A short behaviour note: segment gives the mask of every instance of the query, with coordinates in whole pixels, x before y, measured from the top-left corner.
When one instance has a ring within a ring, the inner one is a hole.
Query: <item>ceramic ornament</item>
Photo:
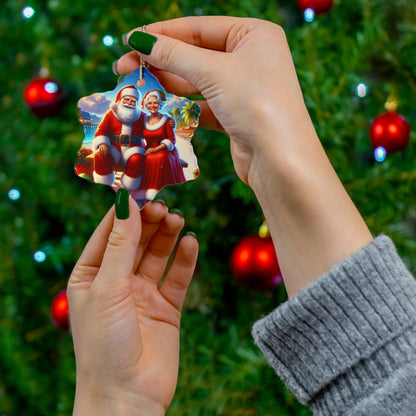
[[[199,174],[198,164],[191,142],[195,130],[199,124],[200,107],[197,103],[183,97],[167,94],[156,78],[145,67],[139,67],[136,71],[126,76],[112,92],[96,93],[78,100],[78,116],[85,136],[76,157],[75,170],[77,175],[91,182],[111,186],[116,192],[119,187],[127,189],[138,204],[141,209],[147,201],[151,201],[164,186],[180,184],[196,178]]]

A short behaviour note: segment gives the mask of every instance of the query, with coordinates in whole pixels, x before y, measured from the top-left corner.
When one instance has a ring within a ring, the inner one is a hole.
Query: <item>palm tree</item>
[[[182,120],[181,109],[181,108],[177,106],[176,106],[171,110],[171,114],[172,116],[179,125]]]
[[[190,126],[198,121],[201,110],[199,105],[196,103],[191,101],[187,101],[181,110],[181,114],[182,118],[186,125]]]

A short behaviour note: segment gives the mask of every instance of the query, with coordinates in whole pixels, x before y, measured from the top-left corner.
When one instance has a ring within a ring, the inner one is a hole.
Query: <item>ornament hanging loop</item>
[[[143,66],[144,68],[146,64],[143,58],[141,56],[140,59],[140,69],[138,85],[140,86],[144,86],[145,84],[145,82],[143,78]],[[146,27],[144,24],[141,28],[141,31],[144,33],[146,33]]]
[[[262,224],[259,228],[258,233],[259,237],[264,238],[270,237],[270,234],[268,226],[266,220],[264,220]]]
[[[388,97],[386,102],[384,106],[387,111],[390,112],[395,112],[398,106],[398,101],[394,94],[390,94]]]

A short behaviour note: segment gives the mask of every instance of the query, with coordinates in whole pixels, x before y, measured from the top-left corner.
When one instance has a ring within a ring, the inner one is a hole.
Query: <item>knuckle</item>
[[[177,42],[172,41],[170,45],[167,47],[160,48],[158,51],[159,61],[162,67],[162,68],[167,67],[169,67],[171,63],[173,58],[176,54],[179,46]]]

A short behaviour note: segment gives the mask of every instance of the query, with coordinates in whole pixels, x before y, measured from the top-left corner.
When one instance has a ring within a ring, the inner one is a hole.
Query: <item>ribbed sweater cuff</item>
[[[362,249],[336,266],[296,296],[290,299],[266,317],[255,323],[252,333],[255,341],[275,371],[302,403],[322,406],[317,401],[325,395],[324,401],[348,400],[348,396],[356,398],[364,390],[370,388],[363,379],[373,377],[376,383],[401,365],[398,361],[403,360],[408,346],[408,334],[414,331],[416,313],[416,282],[399,257],[393,244],[389,238],[382,235]],[[336,397],[341,393],[347,397]],[[340,389],[333,389],[338,384]]]

